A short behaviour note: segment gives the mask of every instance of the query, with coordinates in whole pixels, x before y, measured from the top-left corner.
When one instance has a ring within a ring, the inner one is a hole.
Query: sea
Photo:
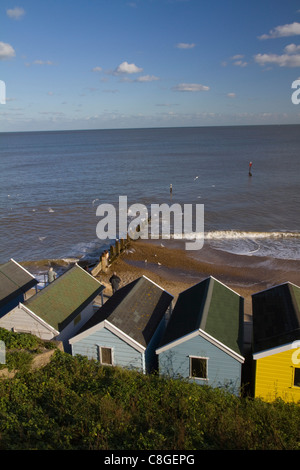
[[[184,209],[186,203],[194,209],[201,206],[204,210],[204,243],[213,249],[238,255],[276,258],[288,260],[300,260],[300,125],[278,125],[274,126],[243,126],[98,130],[0,133],[0,264],[12,258],[19,262],[43,260],[86,260],[90,263],[96,262],[102,252],[114,242],[113,238],[98,238],[97,227],[104,218],[104,205],[115,208],[118,215],[120,197],[127,197],[128,225],[131,219],[130,208],[142,205],[150,211],[153,205],[178,204]],[[192,234],[184,233],[187,239]],[[117,238],[124,235],[117,232]]]

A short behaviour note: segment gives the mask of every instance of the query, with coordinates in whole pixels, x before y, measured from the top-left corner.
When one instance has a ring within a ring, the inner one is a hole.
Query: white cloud
[[[207,86],[205,86],[200,84],[190,83],[192,84],[182,83],[172,88],[173,91],[186,92],[191,92],[208,91],[210,88]]]
[[[230,98],[235,98],[236,96],[236,94],[232,92],[228,93],[227,92],[227,96]]]
[[[143,69],[135,65],[134,63],[130,64],[126,61],[124,61],[116,68],[115,73],[118,74],[129,74],[138,73],[143,71]]]
[[[40,60],[36,60],[32,63],[38,65],[54,65],[52,61],[47,60],[47,61]]]
[[[14,48],[9,44],[8,43],[0,42],[0,60],[3,60],[11,58],[15,56],[16,55],[15,52]]]
[[[280,55],[276,54],[257,54],[253,57],[257,63],[263,66],[272,64],[276,65],[280,67],[300,67],[300,45],[292,44],[287,45],[284,49],[284,53]]]
[[[196,44],[194,43],[178,43],[176,46],[177,48],[182,49],[190,49],[194,48]]]
[[[243,57],[245,56],[241,54],[237,54],[231,57],[230,56],[230,61],[231,59],[233,65],[241,67],[246,67],[248,64],[249,63],[241,59],[245,58]],[[227,61],[224,61],[220,64],[224,67],[228,65]]]
[[[244,58],[244,55],[240,54],[239,54],[232,56],[231,59],[234,60],[239,60]]]
[[[146,75],[144,76],[139,77],[135,80],[138,82],[148,82],[160,80],[159,77],[157,77],[153,75],[149,76],[151,75]]]
[[[264,34],[261,36],[259,36],[259,39],[263,39],[261,40],[272,38],[286,37],[296,35],[300,35],[300,23],[294,22],[295,23],[282,25],[276,27],[272,30],[270,30],[268,34]]]
[[[6,12],[9,17],[15,20],[17,20],[24,16],[25,12],[24,8],[16,7],[12,9],[7,9]]]
[[[290,44],[286,46],[285,49],[284,49],[287,54],[293,54],[299,52],[300,52],[300,45]]]
[[[93,68],[92,71],[95,72],[101,72],[102,70],[103,69],[99,66],[97,66]]]
[[[246,61],[238,60],[234,62],[233,61],[233,65],[241,67],[245,67],[249,64]]]
[[[275,54],[258,54],[254,56],[255,61],[260,65],[268,65],[272,64],[277,65],[281,67],[300,67],[300,54],[292,54],[294,55],[286,54],[279,55]]]

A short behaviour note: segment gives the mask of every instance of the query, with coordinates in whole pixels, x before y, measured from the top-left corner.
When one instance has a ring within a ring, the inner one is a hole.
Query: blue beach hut
[[[156,351],[158,357],[160,374],[177,378],[184,378],[199,384],[205,384],[215,387],[227,387],[234,393],[238,394],[241,383],[242,366],[244,359],[242,354],[243,346],[243,330],[244,300],[241,296],[213,277],[209,277],[179,294],[175,307],[162,340]]]
[[[72,355],[81,355],[97,360],[103,365],[118,366],[138,370],[146,374],[157,367],[157,358],[155,351],[164,332],[171,307],[173,296],[145,276],[142,276],[118,290],[114,295],[107,300],[104,304],[83,327],[78,334],[69,340],[71,347]]]

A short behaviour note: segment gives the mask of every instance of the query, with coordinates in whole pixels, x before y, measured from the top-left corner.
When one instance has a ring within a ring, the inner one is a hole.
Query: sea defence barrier
[[[98,275],[102,272],[103,273],[107,272],[109,267],[121,253],[127,249],[131,241],[128,235],[127,235],[126,239],[119,239],[121,240],[116,239],[114,244],[110,245],[110,249],[103,251],[100,257],[98,262],[91,271],[91,273],[94,277]]]
[[[131,238],[128,232],[126,238],[116,239],[114,244],[111,244],[109,250],[104,250],[101,255],[97,264],[93,268],[90,272],[92,276],[96,277],[101,273],[106,273],[110,266],[121,254],[121,253],[125,251],[136,238]],[[142,231],[146,225],[150,223],[151,216],[146,220],[140,224],[139,223],[136,227],[134,231],[138,233]]]

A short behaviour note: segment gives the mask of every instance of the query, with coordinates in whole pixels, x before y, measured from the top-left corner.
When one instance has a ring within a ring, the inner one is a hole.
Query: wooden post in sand
[[[107,261],[106,254],[107,253],[103,252],[101,257],[102,271],[102,272],[106,272],[107,270]]]

